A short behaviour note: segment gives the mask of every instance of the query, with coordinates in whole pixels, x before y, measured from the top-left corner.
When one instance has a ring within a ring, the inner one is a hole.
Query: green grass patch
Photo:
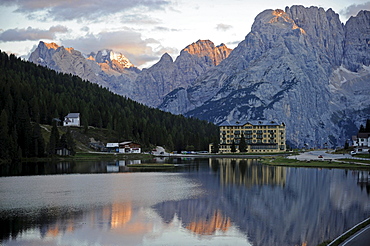
[[[370,155],[368,154],[356,154],[352,157],[365,158],[370,158]]]
[[[370,164],[370,160],[366,160],[352,159],[340,159],[340,161],[342,161],[350,163],[359,163]]]
[[[101,159],[106,160],[113,159],[111,160],[120,159],[132,160],[139,159],[143,160],[152,158],[152,155],[146,154],[132,154],[112,153],[76,153],[76,155],[75,156],[67,157],[75,160],[101,160]]]
[[[294,159],[290,159],[282,157],[262,157],[260,161],[261,163],[269,165],[282,166],[303,167],[324,168],[347,168],[354,169],[352,168],[370,170],[370,165],[369,167],[362,165],[358,164],[354,164],[347,162],[343,161],[339,162],[335,161],[301,161]],[[353,159],[349,159],[352,161],[353,163]]]
[[[172,168],[176,166],[174,164],[158,163],[146,163],[144,164],[135,164],[127,165],[127,167],[142,168]]]
[[[22,161],[29,162],[39,162],[60,161],[94,161],[103,160],[107,161],[114,160],[149,160],[153,158],[153,156],[148,154],[131,154],[109,153],[95,153],[83,152],[79,152],[72,156],[57,156],[38,158],[22,158]]]

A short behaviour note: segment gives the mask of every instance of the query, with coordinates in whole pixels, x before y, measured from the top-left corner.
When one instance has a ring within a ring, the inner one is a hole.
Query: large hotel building
[[[238,121],[225,121],[219,125],[220,129],[220,136],[219,153],[228,153],[232,152],[232,146],[234,142],[236,152],[239,152],[239,144],[243,134],[246,142],[246,152],[251,153],[255,152],[259,153],[268,152],[281,152],[286,151],[286,128],[284,123],[280,123],[273,121],[262,120],[244,121]]]

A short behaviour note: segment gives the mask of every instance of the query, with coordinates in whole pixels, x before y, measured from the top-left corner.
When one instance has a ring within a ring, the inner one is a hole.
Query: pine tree
[[[349,146],[348,140],[346,140],[344,145],[344,149],[346,150],[350,147]]]
[[[234,153],[236,152],[236,146],[234,140],[232,142],[231,148],[231,152]]]
[[[71,151],[71,155],[74,155],[75,153],[75,151],[76,145],[71,133],[70,129],[68,127],[66,134],[65,132],[66,142],[66,148]]]
[[[39,124],[37,123],[35,123],[33,129],[33,136],[32,143],[31,156],[38,157],[43,157],[45,154],[45,143],[43,137],[41,133],[41,128]]]
[[[366,123],[365,132],[370,132],[370,119],[367,119]]]
[[[241,137],[239,145],[239,151],[242,152],[246,152],[247,144],[246,146],[246,141],[243,133],[241,136]]]
[[[22,157],[28,157],[31,155],[32,143],[32,127],[29,116],[27,103],[24,101],[22,99],[17,108],[16,115],[16,128],[18,136],[18,144],[22,151]]]
[[[217,141],[212,142],[214,143],[213,146],[212,153],[218,153],[219,151],[219,145]]]
[[[6,111],[3,109],[0,115],[0,159],[2,159],[6,160],[10,159],[10,155],[9,151],[10,145],[10,138],[8,124],[8,117]]]
[[[365,132],[365,127],[362,125],[360,125],[359,133],[360,132],[361,133]]]
[[[59,133],[57,128],[56,121],[53,121],[52,126],[51,132],[49,140],[48,149],[48,154],[51,155],[55,155],[56,153],[56,147],[57,149],[60,145],[59,137]]]

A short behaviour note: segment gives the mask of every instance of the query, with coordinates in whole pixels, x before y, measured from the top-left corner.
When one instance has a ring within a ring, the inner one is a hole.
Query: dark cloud
[[[144,8],[148,10],[162,9],[170,3],[166,0],[81,0],[77,1],[65,0],[52,1],[48,0],[0,0],[0,5],[9,6],[17,6],[16,12],[27,13],[29,18],[41,18],[45,17],[51,19],[59,21],[79,19],[94,20],[105,17],[109,15],[137,8]],[[43,12],[45,16],[35,15],[34,12]]]
[[[370,1],[362,4],[353,4],[344,9],[340,11],[340,15],[341,14],[347,18],[352,17],[350,16],[355,16],[357,15],[359,11],[364,10],[370,10]]]
[[[67,47],[72,47],[86,54],[92,52],[96,52],[103,49],[111,49],[115,51],[124,54],[131,62],[137,66],[139,66],[147,62],[152,61],[158,59],[158,54],[154,52],[150,45],[152,44],[159,45],[158,41],[154,39],[143,39],[140,33],[130,29],[125,29],[125,30],[113,32],[102,32],[96,35],[92,34],[76,39],[62,40],[63,45]]]
[[[0,41],[6,42],[17,41],[35,40],[48,39],[54,39],[56,34],[59,33],[64,33],[68,32],[68,29],[64,26],[59,25],[57,26],[53,26],[48,30],[35,29],[31,27],[29,27],[25,29],[9,29],[1,33],[0,34]]]
[[[226,31],[232,29],[232,26],[230,25],[219,23],[221,24],[217,24],[216,29],[220,31]]]

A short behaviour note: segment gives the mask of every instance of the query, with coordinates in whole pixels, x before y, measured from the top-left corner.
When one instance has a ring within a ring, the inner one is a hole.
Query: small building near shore
[[[141,153],[141,148],[140,144],[135,143],[131,141],[127,141],[119,143],[119,153]]]
[[[117,143],[107,143],[106,147],[108,151],[109,152],[128,153],[141,153],[141,145],[133,142],[131,141],[123,141],[125,142]]]
[[[119,152],[119,143],[107,143],[106,146],[107,151],[110,152]]]

